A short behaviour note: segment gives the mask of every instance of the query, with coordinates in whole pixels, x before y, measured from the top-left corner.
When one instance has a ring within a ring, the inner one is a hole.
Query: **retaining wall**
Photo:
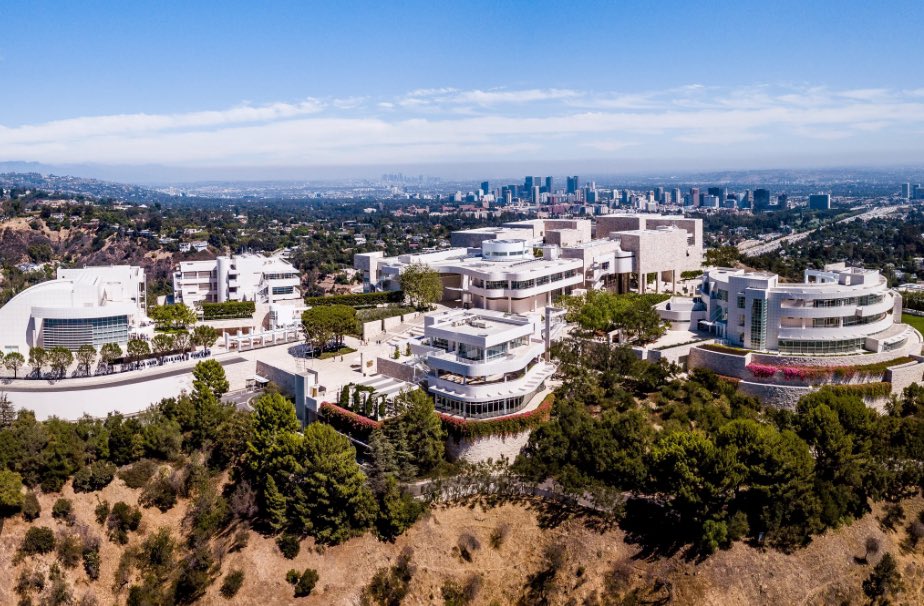
[[[737,387],[742,393],[756,397],[763,403],[793,410],[801,396],[816,390],[825,385],[853,385],[882,380],[892,384],[891,394],[899,395],[911,383],[924,381],[924,357],[914,355],[915,361],[884,370],[881,378],[854,376],[847,378],[786,379],[778,375],[766,378],[756,378],[747,368],[748,364],[755,363],[777,366],[845,366],[871,364],[898,358],[908,354],[901,350],[879,354],[821,357],[779,356],[750,352],[744,355],[735,355],[694,347],[690,350],[688,365],[689,369],[702,368],[711,370],[717,374],[741,379]],[[885,398],[864,399],[868,406],[884,411]]]
[[[484,462],[490,459],[496,461],[505,456],[511,463],[527,443],[532,430],[527,429],[521,433],[503,436],[499,435],[485,436],[473,438],[462,438],[459,442],[452,438],[447,441],[447,454],[451,460],[462,460],[472,463]]]

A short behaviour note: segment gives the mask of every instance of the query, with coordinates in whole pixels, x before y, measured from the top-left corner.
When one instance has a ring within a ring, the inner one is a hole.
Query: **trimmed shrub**
[[[118,474],[119,478],[123,480],[128,487],[135,489],[142,488],[147,483],[157,470],[158,464],[154,461],[147,459],[143,459],[122,470]]]
[[[104,500],[98,503],[94,510],[95,518],[97,523],[101,524],[105,523],[110,513],[110,506],[108,502]]]
[[[489,541],[492,548],[496,550],[502,546],[508,535],[510,530],[510,525],[505,522],[500,524],[492,530]]]
[[[74,520],[73,505],[69,499],[63,498],[59,498],[54,503],[52,511],[52,517],[55,519],[66,522],[68,524],[72,524]]]
[[[73,477],[73,488],[76,493],[98,491],[108,485],[112,480],[116,471],[115,465],[106,461],[97,461],[78,470]]]
[[[380,304],[395,303],[402,303],[405,298],[404,291],[395,291],[364,293],[359,293],[335,295],[306,297],[305,301],[307,305],[311,306],[328,305],[347,305],[352,307],[371,306]]]
[[[88,577],[92,580],[96,580],[99,578],[101,562],[100,553],[100,543],[98,538],[94,536],[85,536],[82,548],[83,567]]]
[[[256,310],[254,301],[228,301],[227,302],[215,303],[204,302],[200,304],[203,312],[203,320],[229,319],[246,318],[252,317]]]
[[[177,502],[178,491],[169,473],[164,470],[153,479],[147,483],[142,492],[139,499],[139,503],[146,508],[151,507],[155,507],[162,512],[170,510]]]
[[[369,584],[363,590],[362,595],[363,603],[386,605],[401,604],[408,593],[410,582],[416,570],[412,563],[413,549],[406,547],[399,556],[393,566],[389,568],[381,568],[377,570]]]
[[[225,577],[222,583],[220,590],[221,595],[227,599],[232,599],[238,592],[244,583],[245,574],[242,569],[236,569],[229,572]]]
[[[136,507],[132,507],[125,503],[120,501],[115,504],[112,508],[107,519],[107,527],[110,540],[123,545],[128,542],[128,532],[138,530],[142,516],[140,510]]]
[[[319,576],[316,570],[308,568],[301,575],[298,581],[295,585],[294,592],[295,597],[306,597],[310,595],[317,583]]]
[[[41,513],[41,507],[36,495],[34,492],[30,491],[25,494],[22,510],[23,517],[26,521],[30,522],[38,518]]]
[[[481,542],[473,535],[469,533],[465,533],[460,535],[457,541],[457,547],[460,557],[467,562],[472,562],[474,552],[481,548]]]
[[[282,534],[276,541],[278,547],[283,556],[287,559],[294,559],[300,553],[300,540],[296,535],[290,534]]]
[[[56,552],[58,561],[66,568],[75,568],[81,561],[83,554],[83,545],[81,540],[76,534],[68,533],[60,534],[56,543]]]
[[[56,543],[54,533],[51,528],[34,526],[29,528],[25,535],[22,543],[20,547],[20,552],[24,555],[43,554],[48,553],[54,550]]]

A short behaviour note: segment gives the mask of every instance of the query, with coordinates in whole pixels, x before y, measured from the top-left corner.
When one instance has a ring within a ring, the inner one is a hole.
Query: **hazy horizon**
[[[586,172],[625,173],[924,165],[924,81],[918,64],[924,42],[912,33],[897,36],[901,24],[924,22],[924,3],[901,1],[884,8],[858,2],[722,2],[708,8],[675,1],[643,6],[588,1],[568,4],[473,2],[443,7],[414,1],[399,6],[354,1],[322,6],[283,1],[268,8],[237,1],[220,5],[120,6],[118,10],[97,2],[47,7],[13,0],[4,9],[5,36],[0,42],[0,74],[10,86],[0,118],[0,160],[93,169],[98,177],[147,183],[234,178],[356,178],[383,172],[423,172],[453,178],[496,178],[505,174]]]

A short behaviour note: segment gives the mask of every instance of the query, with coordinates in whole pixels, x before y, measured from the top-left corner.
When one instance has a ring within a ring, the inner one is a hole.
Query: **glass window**
[[[124,343],[128,341],[128,317],[124,315],[98,318],[72,319],[44,319],[42,325],[42,343],[44,348],[64,347],[75,352],[81,345],[90,344],[98,348],[104,344],[113,342]]]

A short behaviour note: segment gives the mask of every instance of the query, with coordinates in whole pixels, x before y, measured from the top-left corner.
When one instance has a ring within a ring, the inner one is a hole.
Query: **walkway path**
[[[235,364],[246,362],[245,358],[235,354],[226,354],[207,358],[194,359],[135,371],[129,371],[85,377],[58,379],[15,379],[7,378],[0,381],[0,391],[7,392],[49,392],[95,390],[104,387],[117,387],[186,374],[190,373],[195,365],[200,361],[210,359],[215,359],[224,367]]]

